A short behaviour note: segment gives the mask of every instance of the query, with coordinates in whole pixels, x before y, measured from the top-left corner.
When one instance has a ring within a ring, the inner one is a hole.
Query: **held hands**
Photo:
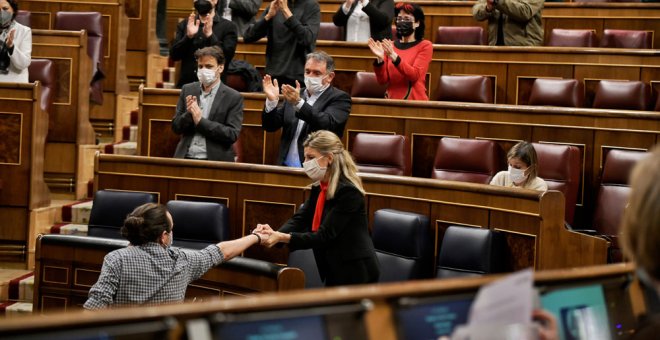
[[[260,244],[269,248],[276,244],[280,242],[281,236],[285,234],[275,231],[267,224],[257,224],[257,227],[252,232],[259,235],[261,240]]]
[[[286,100],[292,105],[296,105],[300,99],[300,85],[298,81],[296,79],[296,87],[294,88],[291,86],[287,84],[282,85],[282,93],[285,99]]]
[[[192,38],[198,33],[200,24],[200,20],[197,19],[195,14],[193,13],[188,16],[187,30],[186,34],[188,38]]]
[[[202,117],[202,111],[197,102],[197,97],[190,95],[189,94],[186,98],[186,107],[187,111],[191,113],[193,120],[196,126],[198,124]]]
[[[280,92],[279,89],[278,83],[276,79],[272,79],[270,75],[266,74],[268,75],[265,75],[262,81],[263,88],[268,100],[273,101],[278,101],[278,97]]]
[[[377,57],[377,60],[379,63],[383,61],[385,53],[383,46],[383,44],[379,41],[374,40],[371,38],[369,38],[368,43],[368,45],[373,54]]]

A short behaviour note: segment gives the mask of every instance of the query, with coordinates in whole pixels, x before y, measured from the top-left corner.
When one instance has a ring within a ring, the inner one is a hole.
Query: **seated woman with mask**
[[[494,176],[490,183],[492,185],[529,189],[541,191],[547,191],[548,187],[546,182],[537,176],[538,168],[537,154],[532,144],[527,142],[520,142],[512,147],[507,155],[508,171],[500,171]]]
[[[29,83],[28,67],[31,63],[32,37],[31,29],[15,21],[16,16],[18,12],[18,4],[16,0],[0,0],[0,82],[8,82]]]
[[[326,286],[372,283],[377,282],[379,275],[379,265],[371,238],[369,234],[364,191],[361,181],[357,174],[357,168],[351,156],[334,133],[326,130],[320,130],[310,134],[303,144],[305,160],[303,167],[306,174],[314,181],[309,198],[301,208],[277,231],[273,231],[268,224],[258,224],[255,233],[267,234],[268,238],[263,241],[263,245],[272,246],[280,242],[289,244],[291,250],[313,248],[319,273]]]

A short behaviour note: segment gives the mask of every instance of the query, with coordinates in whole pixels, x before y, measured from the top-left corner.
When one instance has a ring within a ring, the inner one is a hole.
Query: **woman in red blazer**
[[[423,10],[416,4],[399,2],[395,7],[395,14],[398,40],[394,42],[387,39],[380,41],[369,39],[369,46],[376,59],[374,70],[379,84],[388,84],[386,93],[386,97],[392,99],[417,100],[428,100],[426,84],[426,75],[433,55],[433,46],[431,42],[423,38],[425,27]]]

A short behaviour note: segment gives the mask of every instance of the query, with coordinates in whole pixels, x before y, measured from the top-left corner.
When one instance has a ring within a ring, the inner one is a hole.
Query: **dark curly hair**
[[[127,216],[121,229],[121,235],[129,241],[133,245],[140,245],[152,242],[156,242],[163,232],[171,232],[172,227],[167,216],[167,211],[164,205],[153,203],[146,203],[136,208]]]
[[[395,6],[395,10],[394,17],[396,18],[401,11],[410,14],[415,18],[415,22],[419,22],[419,26],[415,30],[415,40],[421,40],[424,38],[425,26],[425,16],[423,11],[421,7],[415,3],[399,2]],[[397,32],[397,36],[400,40],[402,38]]]

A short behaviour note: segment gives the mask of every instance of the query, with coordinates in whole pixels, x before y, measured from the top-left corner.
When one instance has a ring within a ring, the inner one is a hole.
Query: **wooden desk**
[[[103,312],[95,313],[61,313],[50,315],[36,315],[20,318],[10,318],[0,323],[0,331],[6,336],[31,334],[57,330],[79,330],[106,327],[110,325],[130,325],[134,323],[173,317],[175,321],[171,338],[179,338],[186,330],[186,323],[191,320],[207,320],[212,315],[219,312],[230,313],[273,312],[277,313],[293,309],[305,309],[337,305],[355,304],[367,300],[371,307],[365,311],[363,320],[359,320],[360,326],[366,327],[367,339],[376,340],[398,340],[396,317],[396,301],[403,297],[445,297],[473,295],[479,287],[495,280],[497,276],[486,276],[479,278],[414,281],[403,283],[379,284],[302,291],[280,292],[256,295],[242,299],[232,299],[205,301],[201,303],[192,303],[124,309],[116,313]],[[633,292],[640,290],[637,281],[633,280],[628,289],[623,288],[624,283],[629,281],[635,269],[632,265],[619,264],[566,270],[543,271],[534,273],[535,286],[555,288],[601,284],[606,288],[607,302],[617,306],[616,315],[611,315],[621,326],[621,331],[626,333],[635,328],[635,304],[641,302]]]
[[[49,191],[44,181],[44,148],[48,125],[47,113],[41,110],[40,100],[41,96],[41,87],[39,83],[31,84],[0,83],[0,180],[3,184],[2,193],[0,197],[0,252],[0,258],[23,261],[27,253],[30,218],[30,212],[34,209],[50,205]]]
[[[98,279],[105,255],[111,251],[128,246],[128,241],[124,240],[68,235],[38,235],[36,242],[36,255],[34,301],[34,310],[38,312],[80,309],[87,299],[89,290]],[[237,257],[223,264],[210,269],[205,275],[189,284],[185,298],[191,300],[195,299],[199,300],[214,297],[246,296],[262,292],[291,290],[304,288],[304,274],[300,269],[282,266],[251,259]]]
[[[660,85],[660,50],[587,49],[548,47],[455,46],[443,45],[434,45],[433,57],[427,74],[429,98],[434,99],[440,75],[485,75],[493,78],[495,85],[495,103],[506,104],[524,103],[534,78],[570,78],[585,82],[603,79],[640,80],[649,83],[654,82],[655,87]],[[365,43],[318,41],[316,48],[327,52],[333,57],[336,67],[334,85],[350,93],[355,73],[361,71],[373,72],[373,63],[375,58]],[[240,42],[237,47],[235,58],[245,60],[262,70],[265,66],[266,38],[253,43]]]
[[[590,226],[604,157],[609,150],[614,148],[647,150],[660,141],[660,114],[649,112],[541,107],[517,105],[472,104],[444,102],[412,102],[377,99],[354,98],[343,141],[350,150],[355,133],[364,132],[396,134],[404,135],[412,141],[412,151],[413,177],[430,177],[438,141],[443,137],[478,138],[494,140],[506,150],[521,140],[543,143],[569,144],[578,147],[582,154],[581,184],[576,209],[576,226]],[[143,88],[140,93],[140,109],[138,137],[138,154],[145,156],[172,157],[179,138],[170,128],[180,90],[164,90]],[[261,114],[265,99],[265,95],[244,93],[244,120],[240,138],[244,163],[275,164],[279,148],[280,132],[266,134],[261,127]]]
[[[564,206],[563,195],[556,191],[540,192],[466,183],[382,175],[360,174],[367,192],[368,216],[372,216],[377,209],[392,208],[424,214],[431,218],[430,233],[435,239],[435,258],[445,229],[451,225],[465,225],[499,230],[505,233],[512,255],[509,265],[512,270],[531,266],[537,269],[563,268],[605,263],[607,243],[602,239],[568,231],[563,226]],[[150,192],[157,194],[161,203],[177,199],[200,199],[221,202],[228,206],[230,213],[230,238],[236,238],[245,235],[258,223],[268,223],[275,227],[283,224],[304,201],[309,180],[302,170],[273,166],[149,157],[106,155],[98,154],[95,168],[95,190],[109,189]],[[273,262],[286,264],[287,254],[264,250],[255,256]]]

